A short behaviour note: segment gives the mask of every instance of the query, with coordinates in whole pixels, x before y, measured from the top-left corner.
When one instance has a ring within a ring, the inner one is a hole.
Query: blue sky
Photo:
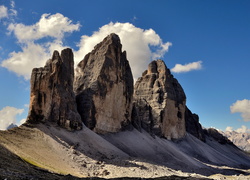
[[[199,115],[201,124],[205,127],[214,127],[222,130],[229,129],[239,130],[243,128],[248,131],[250,118],[250,73],[249,69],[250,65],[250,1],[246,0],[202,0],[129,0],[123,1],[105,0],[75,0],[71,1],[61,0],[38,0],[34,1],[28,0],[0,0],[0,124],[2,129],[11,122],[18,123],[26,118],[28,110],[29,98],[29,78],[32,67],[42,66],[51,55],[54,49],[60,50],[65,47],[70,47],[74,50],[76,63],[83,59],[84,55],[92,49],[94,45],[103,39],[109,32],[115,32],[120,36],[123,44],[123,50],[127,51],[129,60],[133,71],[134,77],[137,78],[147,66],[151,59],[162,58],[183,87],[187,97],[187,105],[192,112]]]

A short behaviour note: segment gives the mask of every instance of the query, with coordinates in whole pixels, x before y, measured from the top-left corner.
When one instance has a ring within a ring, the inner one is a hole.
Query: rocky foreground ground
[[[249,170],[240,165],[244,160],[240,158],[241,154],[235,154],[235,159],[239,159],[239,164],[230,166],[223,165],[219,165],[217,161],[224,161],[220,164],[229,164],[228,156],[224,156],[220,154],[215,155],[218,148],[215,152],[207,147],[202,148],[203,144],[197,144],[197,149],[204,152],[204,158],[196,152],[192,157],[192,153],[186,145],[191,142],[184,142],[195,140],[189,137],[185,141],[173,143],[169,140],[154,139],[149,135],[142,133],[140,139],[131,139],[130,136],[136,135],[140,136],[138,131],[121,132],[115,136],[111,135],[102,137],[85,127],[82,131],[73,133],[63,129],[49,125],[46,126],[42,124],[35,127],[30,127],[24,126],[6,131],[0,132],[1,151],[0,156],[0,177],[3,179],[81,179],[79,178],[100,179],[164,179],[194,179],[245,179],[249,178]],[[202,162],[195,160],[195,155],[201,160],[206,157],[215,156],[210,159],[213,163],[208,161]],[[160,162],[160,158],[164,158],[165,164]],[[130,144],[130,149],[123,145]],[[137,146],[139,140],[143,145]],[[146,151],[145,144],[150,145]],[[86,137],[80,141],[79,137]],[[153,140],[159,143],[152,144]],[[224,153],[230,153],[230,151],[224,151]],[[162,153],[166,151],[165,155]],[[211,143],[217,143],[212,141]]]
[[[61,174],[50,172],[47,170],[37,166],[41,166],[39,165],[24,158],[24,159],[21,158],[10,151],[4,147],[5,146],[0,145],[0,179],[9,180],[16,180],[29,179],[40,180],[38,179],[45,180],[65,180],[82,179],[86,180],[91,179],[95,179],[99,180],[106,179],[106,178],[95,177],[91,177],[81,178],[70,175]],[[169,180],[174,179],[197,179],[194,177],[184,177],[173,175],[167,177],[151,178],[146,178],[149,179]],[[127,179],[136,180],[142,179],[143,178],[135,177],[123,177],[119,178],[112,178],[110,179],[119,180],[123,180]],[[15,131],[12,131],[11,134],[16,135]],[[25,148],[20,146],[20,149]],[[2,138],[0,139],[4,142]]]

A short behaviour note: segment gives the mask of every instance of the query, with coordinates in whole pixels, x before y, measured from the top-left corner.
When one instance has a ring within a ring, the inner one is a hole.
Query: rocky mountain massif
[[[224,131],[226,132],[221,132],[221,134],[223,134],[225,136],[238,147],[243,150],[247,152],[250,152],[250,133],[245,132],[245,133],[233,131]]]
[[[74,63],[72,50],[68,49],[63,50],[60,55],[56,50],[43,68],[36,68],[32,71],[31,83],[30,109],[26,124],[0,133],[0,144],[9,151],[17,155],[23,160],[40,168],[61,174],[70,174],[77,177],[140,177],[144,178],[176,175],[181,176],[203,178],[207,176],[218,179],[225,175],[240,175],[246,177],[250,172],[250,157],[235,146],[229,140],[214,129],[203,130],[199,122],[199,117],[186,107],[186,96],[181,86],[171,73],[162,60],[152,61],[146,70],[134,85],[131,70],[126,55],[122,50],[120,39],[116,34],[110,34],[88,54],[84,58],[77,66],[76,74],[74,78]],[[8,172],[6,177],[12,175],[20,179],[13,172]]]
[[[58,51],[55,51],[51,59],[47,61],[45,66],[42,68],[34,68],[31,75],[31,86],[30,103],[29,114],[27,118],[27,122],[33,123],[46,122],[50,121],[56,123],[60,126],[69,129],[82,129],[82,123],[81,118],[77,111],[77,108],[75,100],[75,95],[73,91],[74,71],[74,66],[73,53],[71,49],[64,49],[61,53],[61,57]]]

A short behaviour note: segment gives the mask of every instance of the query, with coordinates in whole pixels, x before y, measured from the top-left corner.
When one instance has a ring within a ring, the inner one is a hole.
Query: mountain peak
[[[75,80],[74,87],[78,109],[83,121],[86,125],[88,127],[96,132],[102,133],[109,132],[117,132],[121,130],[125,124],[129,124],[131,117],[133,89],[133,76],[125,52],[122,52],[122,47],[119,36],[113,33],[106,37],[103,41],[96,45],[93,51],[86,55],[82,61],[77,65],[78,72]]]
[[[185,111],[186,97],[184,92],[182,88],[176,79],[171,75],[170,71],[162,60],[157,60],[151,62],[148,66],[148,68],[137,81],[135,85],[134,100],[134,111],[137,111],[138,116],[133,118],[135,124],[142,124],[142,127],[146,127],[146,130],[152,133],[157,135],[162,136],[168,139],[179,139],[184,137],[186,133],[185,124]],[[144,112],[146,109],[146,113]]]
[[[49,122],[53,122],[57,124],[62,127],[72,130],[73,129],[82,129],[82,122],[80,116],[77,111],[75,100],[75,96],[73,92],[74,67],[73,52],[70,48],[62,50],[61,56],[58,51],[54,51],[53,55],[51,59],[47,61],[45,66],[40,68],[34,68],[31,75],[31,84],[30,105],[29,114],[27,118],[27,122],[32,123],[37,123],[41,122],[45,123]]]

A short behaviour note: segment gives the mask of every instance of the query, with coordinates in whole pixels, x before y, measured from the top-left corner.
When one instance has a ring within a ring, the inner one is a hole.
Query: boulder
[[[93,51],[87,54],[82,61],[78,64],[76,72],[77,72],[74,84],[74,90],[76,94],[77,107],[83,121],[86,126],[98,133],[117,132],[130,123],[131,119],[133,89],[133,79],[129,63],[126,57],[126,51],[122,52],[122,46],[120,42],[120,38],[115,34],[110,34],[100,43],[95,46]]]
[[[162,136],[168,139],[179,139],[185,136],[186,132],[185,123],[185,117],[186,97],[184,92],[181,86],[178,82],[173,76],[170,71],[162,60],[156,60],[158,61],[153,61],[149,64],[148,68],[137,81],[134,88],[134,111],[133,124],[138,124],[144,129],[145,129],[151,133],[160,136]]]
[[[74,70],[74,64],[73,53],[71,49],[64,49],[61,53],[61,57],[58,51],[54,51],[53,55],[51,59],[47,61],[45,66],[40,68],[34,68],[32,72],[30,81],[31,87],[30,102],[29,113],[27,118],[27,122],[31,123],[48,122],[52,122],[56,123],[60,126],[70,130],[82,128],[82,122],[76,106],[75,97],[73,90]]]

